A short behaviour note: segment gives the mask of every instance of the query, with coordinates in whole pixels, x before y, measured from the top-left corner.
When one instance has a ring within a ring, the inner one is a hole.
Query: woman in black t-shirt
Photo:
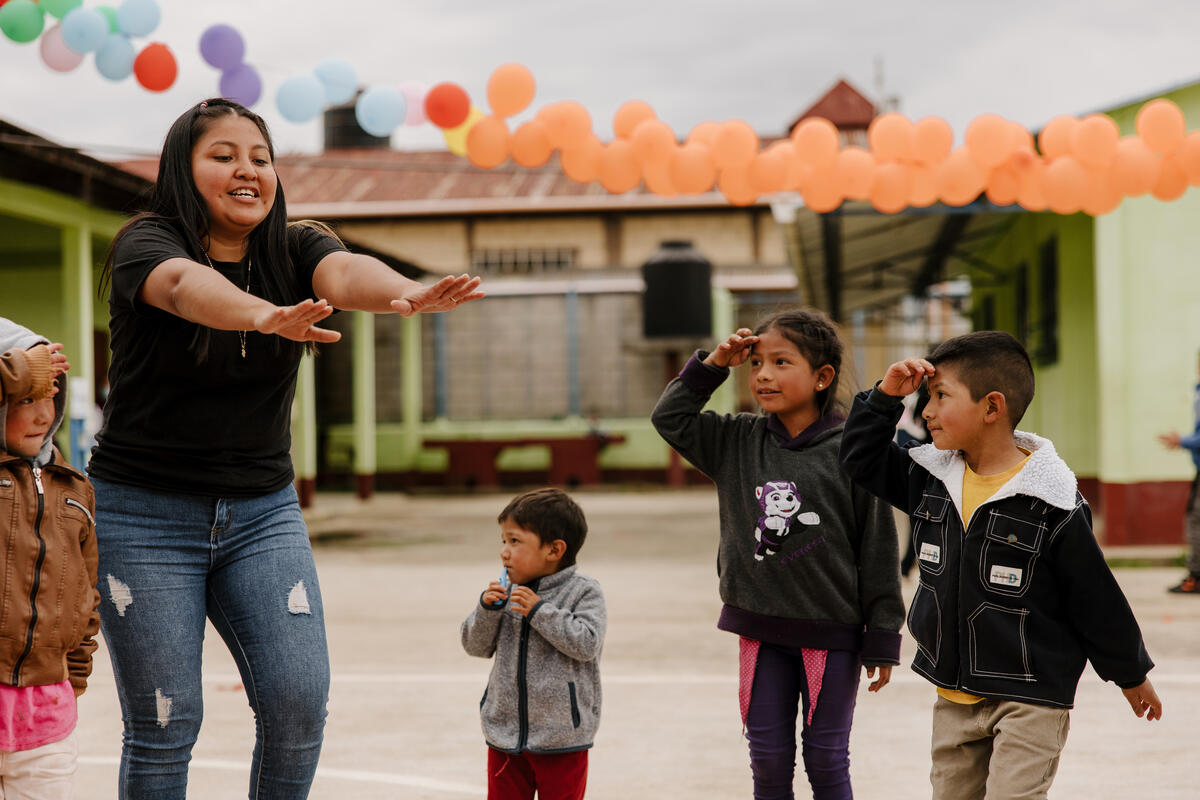
[[[102,628],[112,660],[125,724],[119,795],[123,798],[184,799],[188,762],[201,722],[201,649],[206,617],[224,638],[238,665],[257,722],[249,797],[307,798],[321,748],[329,682],[329,665],[320,593],[308,537],[292,483],[290,414],[300,356],[311,343],[337,341],[339,334],[318,326],[335,308],[411,314],[444,311],[483,296],[477,277],[447,277],[428,288],[401,276],[376,259],[349,253],[329,231],[316,224],[287,224],[284,197],[273,167],[274,152],[267,128],[259,116],[228,100],[212,99],[191,108],[174,123],[165,141],[151,207],[117,233],[105,269],[110,291],[112,365],[105,417],[88,470],[96,486]]]

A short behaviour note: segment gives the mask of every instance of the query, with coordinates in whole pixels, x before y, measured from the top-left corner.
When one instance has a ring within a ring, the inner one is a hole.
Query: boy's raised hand
[[[512,596],[508,606],[521,615],[527,617],[531,611],[541,599],[534,591],[525,586],[514,586],[512,592]]]
[[[498,581],[491,581],[486,589],[483,593],[481,599],[482,603],[489,606],[495,606],[501,603],[508,597],[508,593],[502,584]]]
[[[922,358],[910,358],[892,364],[887,370],[884,377],[877,388],[882,392],[892,396],[903,397],[916,391],[925,377],[932,377],[935,373],[936,369],[930,362]]]
[[[755,336],[749,328],[740,328],[721,343],[704,359],[704,363],[720,367],[737,367],[744,363],[749,356],[753,345],[759,341],[759,337]]]
[[[1162,719],[1162,705],[1151,682],[1148,679],[1141,684],[1129,689],[1122,689],[1123,694],[1129,703],[1136,716],[1141,717],[1145,716],[1148,721]]]

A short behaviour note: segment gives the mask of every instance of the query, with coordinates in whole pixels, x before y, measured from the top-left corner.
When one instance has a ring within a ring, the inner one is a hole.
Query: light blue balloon
[[[324,87],[327,103],[333,105],[345,103],[354,98],[357,88],[357,77],[354,69],[347,61],[336,58],[326,58],[317,64],[314,73]]]
[[[72,51],[81,55],[95,51],[103,45],[109,33],[108,21],[101,12],[93,8],[75,7],[64,16],[61,25],[61,33],[64,44]]]
[[[276,95],[276,105],[281,115],[289,121],[298,123],[307,122],[321,113],[325,104],[325,92],[322,82],[312,75],[300,75],[288,78],[280,85]]]
[[[403,94],[397,89],[389,86],[375,85],[364,91],[356,103],[355,114],[357,122],[362,129],[373,136],[386,137],[404,121],[407,109]]]
[[[121,32],[131,37],[140,37],[149,35],[157,28],[161,20],[161,12],[155,0],[124,0],[117,10],[118,24]]]
[[[131,74],[136,56],[135,48],[127,37],[118,33],[111,33],[97,51],[95,57],[95,65],[99,73],[105,78],[112,81],[122,81]]]

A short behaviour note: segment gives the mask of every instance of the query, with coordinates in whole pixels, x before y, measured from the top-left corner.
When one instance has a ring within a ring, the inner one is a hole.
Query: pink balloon
[[[58,72],[69,72],[77,68],[84,59],[84,55],[75,52],[68,48],[63,40],[61,30],[61,22],[51,28],[41,37],[40,48],[42,59],[49,68]]]
[[[427,119],[425,112],[425,97],[430,87],[420,81],[408,80],[399,84],[398,88],[404,97],[406,105],[406,113],[404,124],[410,126],[415,126],[425,123]]]

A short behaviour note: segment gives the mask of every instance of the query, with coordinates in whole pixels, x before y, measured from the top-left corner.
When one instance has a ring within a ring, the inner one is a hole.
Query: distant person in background
[[[293,483],[289,418],[305,343],[337,341],[339,333],[317,327],[336,308],[403,314],[446,311],[482,296],[478,278],[448,277],[429,287],[410,281],[373,257],[351,254],[331,232],[316,224],[289,224],[269,134],[262,118],[230,100],[211,99],[190,107],[167,132],[149,211],[135,217],[116,234],[105,268],[111,316],[111,387],[89,469],[95,488],[102,631],[111,657],[125,727],[118,796],[123,800],[184,800],[191,752],[202,721],[201,655],[207,617],[224,639],[239,669],[257,725],[249,785],[249,798],[307,798],[322,747],[330,673],[322,601],[310,542]]]
[[[1169,592],[1183,594],[1200,594],[1200,503],[1197,496],[1200,489],[1200,381],[1194,389],[1193,406],[1194,423],[1192,433],[1185,436],[1177,432],[1160,435],[1159,440],[1169,449],[1185,449],[1189,451],[1197,472],[1193,479],[1187,504],[1185,523],[1187,544],[1189,549],[1187,560],[1188,573],[1180,583],[1169,588]],[[1198,359],[1198,375],[1200,375],[1200,359]]]

